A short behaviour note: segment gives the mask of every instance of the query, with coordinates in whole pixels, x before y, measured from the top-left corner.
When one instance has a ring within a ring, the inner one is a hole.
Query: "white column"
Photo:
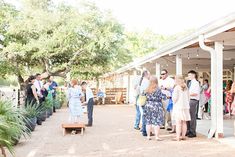
[[[133,76],[136,77],[137,75],[137,71],[135,69],[133,72]]]
[[[130,75],[128,71],[128,76],[127,77],[128,79],[127,84],[128,82],[127,89],[126,102],[128,105],[130,101]]]
[[[216,60],[216,64],[213,66],[216,66],[215,70],[216,74],[216,78],[213,77],[211,78],[216,80],[216,100],[217,98],[216,107],[216,114],[217,122],[216,120],[217,126],[216,137],[219,138],[223,137],[223,44],[218,42],[215,42]],[[214,105],[213,103],[212,106]]]
[[[176,55],[176,74],[178,75],[182,75],[182,59],[181,55]]]
[[[161,65],[158,63],[157,62],[155,66],[156,70],[156,73],[155,74],[158,79],[160,78],[161,69]]]

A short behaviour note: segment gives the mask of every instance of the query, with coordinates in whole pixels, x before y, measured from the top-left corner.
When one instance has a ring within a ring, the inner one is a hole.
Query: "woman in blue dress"
[[[156,77],[152,77],[150,81],[150,84],[146,91],[146,95],[147,99],[145,107],[144,114],[146,121],[147,139],[151,139],[150,137],[151,129],[154,128],[156,140],[159,141],[163,140],[159,138],[159,134],[160,128],[164,123],[164,113],[163,108],[162,99],[166,99],[166,96],[163,94],[162,93],[160,88],[158,88],[158,80]]]
[[[69,105],[70,117],[69,121],[73,123],[78,123],[79,116],[80,117],[81,117],[83,113],[82,106],[81,99],[83,96],[83,94],[80,86],[78,86],[78,81],[74,79],[75,80],[71,80],[71,87],[68,89],[67,94],[67,98],[69,102]]]

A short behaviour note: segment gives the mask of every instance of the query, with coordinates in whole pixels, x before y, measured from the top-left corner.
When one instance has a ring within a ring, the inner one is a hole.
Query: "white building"
[[[145,68],[150,70],[151,74],[156,74],[156,76],[160,76],[160,70],[164,68],[168,70],[171,75],[180,74],[186,74],[190,70],[194,70],[198,72],[201,77],[207,78],[211,78],[211,89],[212,101],[211,118],[212,116],[209,138],[215,133],[217,138],[221,138],[224,134],[223,123],[223,80],[234,79],[235,63],[235,13],[234,13],[210,23],[202,27],[193,33],[171,43],[163,47],[158,51],[137,60],[119,69],[112,73],[106,74],[104,77],[106,80],[111,77],[124,82],[121,86],[127,88],[127,102],[131,101],[133,87],[132,86],[133,78],[139,70]],[[115,82],[121,82],[112,80],[116,87]]]

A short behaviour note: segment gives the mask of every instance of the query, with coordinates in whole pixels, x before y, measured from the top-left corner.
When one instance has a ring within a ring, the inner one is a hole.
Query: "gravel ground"
[[[150,157],[154,156],[165,157],[219,157],[223,156],[230,157],[234,157],[235,149],[227,145],[224,145],[214,140],[210,140],[205,137],[200,135],[196,138],[179,142],[171,141],[174,135],[170,135],[165,131],[161,129],[161,136],[165,141],[157,141],[153,140],[149,141],[145,138],[137,131],[133,129],[133,125],[135,109],[133,106],[96,106],[94,110],[94,126],[85,130],[84,136],[79,135],[73,135],[69,134],[63,137],[62,132],[61,124],[68,121],[68,114],[67,109],[60,109],[41,126],[37,126],[30,139],[22,140],[15,148],[15,156],[18,157]],[[84,116],[84,121],[87,119]]]

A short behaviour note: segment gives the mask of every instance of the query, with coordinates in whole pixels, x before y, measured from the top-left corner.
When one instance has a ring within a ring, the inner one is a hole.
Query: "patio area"
[[[107,157],[116,156],[120,157],[125,156],[132,157],[145,157],[157,155],[163,157],[170,157],[168,156],[176,157],[180,156],[187,157],[196,157],[211,156],[216,157],[225,156],[230,157],[234,156],[235,151],[233,147],[229,145],[223,144],[215,140],[207,139],[206,136],[200,135],[196,138],[192,139],[188,139],[185,141],[178,142],[172,141],[173,135],[169,134],[165,130],[161,130],[161,136],[165,141],[158,142],[154,140],[149,141],[140,134],[140,132],[133,129],[133,125],[135,110],[134,106],[126,105],[107,105],[105,106],[95,106],[94,113],[94,126],[85,130],[84,136],[79,135],[73,135],[69,134],[63,137],[61,125],[63,122],[67,122],[68,118],[68,113],[66,108],[59,110],[41,126],[36,127],[36,129],[32,134],[31,139],[26,140],[22,139],[20,143],[15,148],[15,156],[18,157],[90,157]],[[198,128],[202,127],[206,130],[205,126],[208,126],[205,121],[199,121]],[[86,121],[86,117],[83,117],[83,121]]]

